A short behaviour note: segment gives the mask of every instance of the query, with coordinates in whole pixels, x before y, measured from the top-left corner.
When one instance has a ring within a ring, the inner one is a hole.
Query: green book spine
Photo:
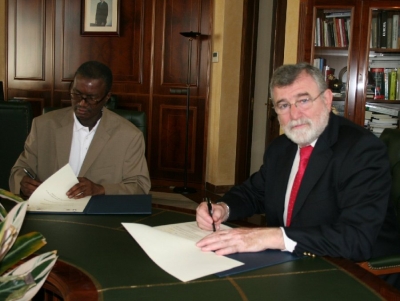
[[[397,69],[393,69],[390,73],[390,87],[389,100],[396,100],[396,96],[397,80]]]

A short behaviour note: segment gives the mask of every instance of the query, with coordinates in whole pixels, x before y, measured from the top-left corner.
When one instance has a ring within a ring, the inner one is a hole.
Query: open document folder
[[[70,165],[68,163],[60,169],[40,185],[29,198],[28,203],[28,211],[53,212],[83,212],[90,199],[90,196],[79,199],[71,199],[67,197],[66,192],[73,186],[79,182]]]
[[[39,186],[30,197],[28,201],[28,212],[45,213],[80,214],[151,214],[151,195],[105,195],[89,196],[79,199],[71,199],[67,197],[66,193],[74,185],[79,182],[70,165],[67,164],[56,172]]]
[[[155,227],[151,227],[146,225],[134,223],[121,223],[151,259],[160,267],[168,273],[180,280],[184,282],[193,280],[198,278],[230,269],[243,265],[243,263],[224,256],[217,255],[213,252],[204,252],[194,244],[205,236],[212,232],[199,229],[194,221],[187,223],[174,224]],[[222,225],[222,227],[230,228]]]

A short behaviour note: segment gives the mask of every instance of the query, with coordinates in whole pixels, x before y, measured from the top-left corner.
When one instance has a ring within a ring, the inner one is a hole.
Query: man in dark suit
[[[265,152],[263,164],[260,169],[242,184],[233,188],[221,198],[217,204],[213,204],[213,213],[211,218],[205,203],[200,204],[197,210],[197,221],[200,228],[210,230],[214,221],[217,230],[222,222],[247,217],[256,214],[265,214],[267,227],[253,228],[239,228],[217,231],[196,243],[203,251],[214,251],[218,254],[223,255],[238,252],[254,252],[269,249],[276,249],[289,251],[298,255],[342,257],[355,261],[362,261],[375,257],[400,253],[400,239],[393,204],[389,203],[391,181],[386,148],[383,143],[370,132],[346,119],[331,113],[332,93],[328,88],[320,71],[309,64],[303,63],[295,65],[286,65],[275,70],[270,87],[275,110],[285,134],[274,140]],[[299,166],[301,149],[312,145],[309,160],[296,197],[291,201],[292,188]],[[294,202],[293,212],[289,207]]]
[[[104,26],[107,24],[108,10],[108,3],[103,0],[102,0],[97,4],[95,20],[96,20],[96,25],[99,26]]]

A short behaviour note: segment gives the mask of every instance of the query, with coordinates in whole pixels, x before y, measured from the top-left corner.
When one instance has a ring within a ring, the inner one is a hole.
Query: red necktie
[[[291,192],[287,211],[287,215],[286,226],[290,226],[292,214],[294,206],[300,185],[306,168],[313,148],[311,145],[299,149],[301,150],[300,151],[300,158],[299,167],[296,175],[294,180]]]

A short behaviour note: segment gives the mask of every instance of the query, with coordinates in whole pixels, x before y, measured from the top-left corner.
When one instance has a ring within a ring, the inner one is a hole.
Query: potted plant
[[[16,203],[8,213],[1,202],[0,205],[0,300],[13,301],[31,300],[41,288],[57,259],[56,251],[49,252],[26,259],[46,244],[45,238],[39,232],[33,232],[18,236],[20,230],[24,220],[28,204],[28,202],[6,190],[0,189],[0,197]]]

